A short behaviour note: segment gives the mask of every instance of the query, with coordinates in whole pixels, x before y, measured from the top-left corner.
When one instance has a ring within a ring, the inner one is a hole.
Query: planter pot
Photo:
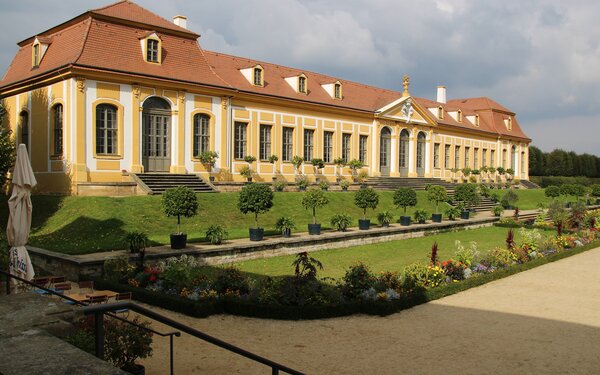
[[[171,248],[174,249],[182,249],[186,247],[187,239],[187,234],[171,234],[170,236],[170,240]]]
[[[214,182],[215,181],[215,177],[213,176],[209,176],[209,180],[210,182]]]
[[[422,220],[418,220],[418,224],[425,224],[426,222],[426,220],[420,219]]]
[[[388,223],[382,223],[381,226],[384,227],[388,227],[391,225]]]
[[[363,183],[360,184],[360,189],[365,189],[367,188],[367,184]]]
[[[400,222],[402,226],[409,226],[411,223],[411,217],[409,216],[401,216],[400,218]]]
[[[461,211],[461,219],[467,220],[468,218],[469,220],[470,212],[471,211],[466,210],[465,211]]]
[[[321,231],[321,224],[308,224],[308,229],[309,235],[320,235]]]
[[[348,191],[348,187],[342,187],[342,191]]]
[[[359,222],[359,229],[362,230],[369,230],[370,228],[370,219],[359,219],[358,224]]]
[[[291,236],[291,229],[284,229],[282,232],[282,236],[285,238],[290,238]]]
[[[341,180],[341,178],[340,177],[336,177],[336,183],[339,184]]]
[[[263,240],[264,232],[264,228],[251,228],[250,227],[249,232],[250,241],[261,241]]]
[[[145,375],[145,367],[142,365],[137,364],[133,363],[135,364],[127,364],[125,365],[120,369],[134,375]]]
[[[277,181],[277,177],[272,177],[272,179],[273,183],[275,181]]]
[[[299,191],[306,191],[306,187],[304,186],[300,186],[298,187]]]
[[[247,182],[252,182],[252,177],[248,177],[247,180]]]
[[[436,223],[441,223],[442,221],[442,214],[434,214],[436,213],[432,214],[432,221]]]

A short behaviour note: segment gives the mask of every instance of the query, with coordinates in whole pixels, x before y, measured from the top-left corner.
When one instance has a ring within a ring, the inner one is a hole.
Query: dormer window
[[[40,45],[41,44],[37,43],[33,45],[33,49],[32,66],[35,67],[39,66],[40,60]]]
[[[158,35],[154,32],[150,32],[152,33],[147,34],[144,38],[140,40],[142,50],[145,61],[149,63],[160,64],[162,57],[162,42]]]
[[[298,81],[298,92],[306,94],[307,92],[306,81],[306,77],[304,76],[299,76]]]
[[[443,108],[444,107],[440,106],[438,108],[438,116],[437,114],[438,119],[443,119],[444,117],[444,113]]]
[[[462,123],[462,111],[460,110],[458,110],[457,115],[457,121],[460,123]]]
[[[148,62],[158,62],[158,44],[159,46],[158,40],[152,39],[148,39],[147,41],[147,45],[146,58]]]
[[[340,83],[335,83],[334,88],[334,98],[337,99],[342,99],[342,88]]]
[[[255,67],[253,71],[253,84],[256,86],[263,86],[263,70],[259,67]]]
[[[478,114],[475,115],[475,119],[474,123],[476,127],[479,127],[480,123],[480,118]]]
[[[505,125],[506,127],[509,131],[512,130],[512,118],[510,117],[504,119]]]

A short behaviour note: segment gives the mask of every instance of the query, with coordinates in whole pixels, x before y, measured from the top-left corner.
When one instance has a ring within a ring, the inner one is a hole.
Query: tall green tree
[[[3,103],[0,102],[0,189],[5,184],[7,173],[14,165],[16,152],[15,143],[10,129],[8,123],[4,121],[6,113]]]

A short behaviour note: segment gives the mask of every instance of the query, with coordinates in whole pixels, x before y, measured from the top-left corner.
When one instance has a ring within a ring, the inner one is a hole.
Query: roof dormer
[[[442,120],[443,118],[444,120],[444,110],[442,106],[438,106],[437,111],[437,115],[438,119]]]
[[[326,92],[334,99],[341,100],[343,99],[342,85],[340,81],[336,81],[336,82],[328,84],[323,84],[321,85]]]
[[[33,42],[32,47],[32,67],[38,67],[40,64],[51,42],[51,38],[40,37],[36,37]]]
[[[264,68],[259,64],[248,68],[240,69],[240,71],[244,77],[248,80],[248,82],[254,86],[260,87],[264,87]]]
[[[468,121],[472,123],[475,127],[479,127],[479,115],[477,114],[473,115],[467,115],[466,117]]]
[[[308,81],[306,76],[304,73],[300,74],[301,75],[285,78],[285,81],[293,88],[296,93],[303,94],[308,94]]]
[[[508,131],[512,130],[512,117],[510,116],[504,119],[504,123]]]
[[[162,60],[162,41],[156,32],[152,31],[142,38],[140,38],[140,43],[144,60],[149,63],[156,64],[160,64]]]

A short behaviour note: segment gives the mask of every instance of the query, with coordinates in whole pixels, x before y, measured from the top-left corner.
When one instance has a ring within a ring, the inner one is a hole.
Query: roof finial
[[[409,75],[405,74],[403,77],[403,82],[404,90],[402,94],[402,97],[406,97],[410,96],[408,89],[409,87],[409,79],[410,81]]]

